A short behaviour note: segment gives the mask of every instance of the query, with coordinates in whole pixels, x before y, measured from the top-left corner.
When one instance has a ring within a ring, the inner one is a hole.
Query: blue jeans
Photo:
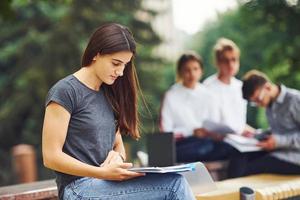
[[[241,153],[230,160],[228,176],[231,178],[233,178],[250,175],[264,173],[281,174],[285,174],[289,175],[292,174],[296,175],[295,174],[299,175],[300,173],[300,166],[297,165],[286,161],[281,160],[275,157],[271,156],[269,152],[261,151],[259,152],[258,152]]]
[[[191,137],[185,138],[176,142],[176,157],[178,163],[185,162],[208,161],[212,161],[228,159],[233,156],[239,153],[237,150],[228,144],[222,141],[215,141],[209,138],[199,138],[192,136]]]
[[[167,173],[169,174],[148,174],[145,176],[132,179],[125,181],[110,181],[87,177],[75,180],[66,186],[64,190],[64,200],[74,200],[78,199],[85,200],[152,200],[194,200],[195,198],[187,182],[183,176],[179,174]]]

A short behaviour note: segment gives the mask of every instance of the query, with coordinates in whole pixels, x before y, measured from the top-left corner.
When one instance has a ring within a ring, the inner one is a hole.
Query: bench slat
[[[30,183],[20,184],[9,186],[0,187],[0,200],[15,200],[20,199],[24,200],[29,199],[35,200],[42,199],[57,199],[58,194],[57,193],[57,188],[56,184],[54,180],[47,180],[45,181],[41,181]]]

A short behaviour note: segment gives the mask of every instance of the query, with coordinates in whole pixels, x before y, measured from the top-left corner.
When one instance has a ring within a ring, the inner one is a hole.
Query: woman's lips
[[[117,76],[111,76],[113,75],[109,76],[114,80],[118,79],[117,78]]]

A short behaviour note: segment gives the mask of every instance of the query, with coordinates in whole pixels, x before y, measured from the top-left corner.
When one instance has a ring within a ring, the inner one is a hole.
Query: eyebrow
[[[121,60],[113,58],[112,60],[117,61],[121,63],[125,63]],[[126,62],[126,64],[127,64],[127,63]]]

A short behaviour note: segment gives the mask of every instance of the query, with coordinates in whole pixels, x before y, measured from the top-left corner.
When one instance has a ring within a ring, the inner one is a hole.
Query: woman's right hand
[[[145,173],[138,173],[127,170],[133,166],[132,163],[111,163],[104,166],[100,167],[103,172],[103,176],[102,174],[101,179],[118,181],[122,181],[134,178],[136,177],[145,176]]]
[[[124,161],[123,162],[123,157],[121,156],[119,152],[112,150],[108,153],[108,155],[105,160],[100,166],[102,167],[111,163],[123,163]]]

